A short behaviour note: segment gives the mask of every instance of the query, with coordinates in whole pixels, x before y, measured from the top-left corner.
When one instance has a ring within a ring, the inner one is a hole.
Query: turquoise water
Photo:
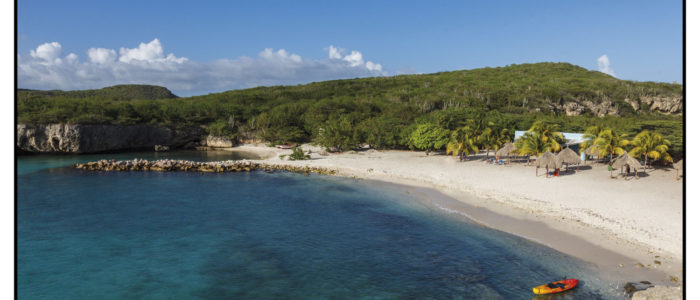
[[[68,157],[42,156],[20,157],[18,161],[17,237],[18,257],[18,295],[21,299],[616,299],[620,293],[609,283],[596,280],[595,268],[583,262],[527,240],[477,225],[461,217],[449,214],[409,193],[402,187],[328,176],[262,172],[218,174],[136,172],[90,172],[61,167],[74,162],[99,158],[132,159],[136,153],[128,154]],[[534,298],[531,287],[569,275],[582,280],[580,288],[555,297]],[[196,158],[197,153],[170,153],[179,158]]]

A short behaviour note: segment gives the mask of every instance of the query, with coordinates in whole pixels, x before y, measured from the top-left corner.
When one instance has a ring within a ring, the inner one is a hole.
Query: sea
[[[166,153],[140,152],[82,155],[34,155],[17,157],[16,240],[17,262],[17,295],[19,299],[625,299],[619,282],[602,281],[596,266],[526,239],[479,225],[465,217],[442,209],[404,186],[343,177],[283,172],[215,173],[155,172],[103,172],[78,170],[70,167],[74,163],[106,159],[181,159],[207,161],[251,158],[227,151],[176,151]],[[531,287],[564,278],[580,278],[580,287],[557,295],[535,296]]]

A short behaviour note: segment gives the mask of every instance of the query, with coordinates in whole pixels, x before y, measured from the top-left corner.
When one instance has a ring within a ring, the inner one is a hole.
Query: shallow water
[[[614,299],[622,297],[610,282],[598,282],[594,266],[527,240],[481,226],[444,211],[409,193],[402,187],[328,176],[262,172],[217,174],[139,172],[87,172],[58,166],[101,158],[130,159],[136,156],[128,154],[69,157],[20,157],[18,164],[18,297],[22,299],[356,299],[533,299],[531,287],[567,276],[582,279],[580,288],[555,297],[534,299]],[[171,153],[180,158],[196,159],[189,153]]]

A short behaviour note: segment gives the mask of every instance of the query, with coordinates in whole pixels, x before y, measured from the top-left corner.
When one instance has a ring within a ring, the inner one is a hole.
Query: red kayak
[[[564,280],[558,281],[547,284],[541,285],[533,288],[533,292],[536,294],[550,294],[557,293],[572,289],[578,285],[579,280],[575,279],[566,279]]]

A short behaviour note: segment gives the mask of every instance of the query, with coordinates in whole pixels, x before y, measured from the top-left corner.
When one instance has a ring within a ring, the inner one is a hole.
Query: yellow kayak
[[[533,292],[536,294],[548,294],[557,293],[572,289],[578,285],[579,280],[575,279],[567,279],[558,281],[538,286],[533,288]]]

